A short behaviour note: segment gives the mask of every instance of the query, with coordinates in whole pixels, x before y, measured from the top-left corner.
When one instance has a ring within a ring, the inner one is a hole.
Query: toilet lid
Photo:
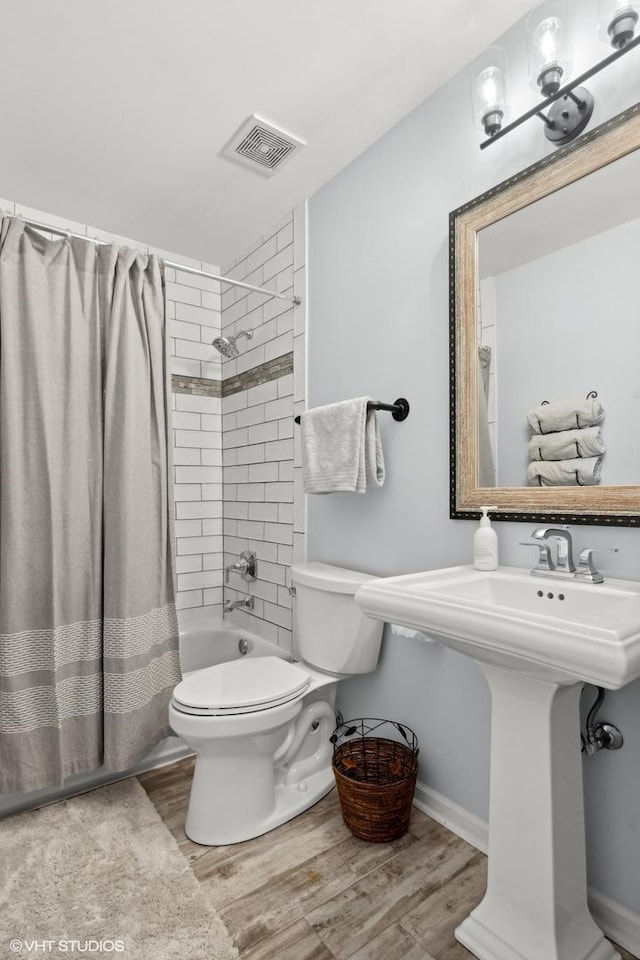
[[[297,697],[310,684],[310,677],[303,669],[278,657],[268,656],[239,659],[219,664],[197,671],[183,679],[175,688],[173,698],[178,709],[185,712],[201,714],[217,714],[254,712],[287,702]]]

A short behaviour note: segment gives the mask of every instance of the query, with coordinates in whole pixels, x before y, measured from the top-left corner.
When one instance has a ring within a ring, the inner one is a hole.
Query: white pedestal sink
[[[369,616],[426,632],[444,644],[476,660],[491,687],[492,711],[488,889],[482,902],[457,929],[456,938],[482,960],[615,960],[618,956],[593,920],[587,906],[583,800],[578,705],[583,682],[616,689],[640,676],[640,584],[614,579],[598,585],[536,577],[516,568],[502,567],[493,572],[479,572],[470,567],[459,567],[368,582],[357,591],[356,601]]]

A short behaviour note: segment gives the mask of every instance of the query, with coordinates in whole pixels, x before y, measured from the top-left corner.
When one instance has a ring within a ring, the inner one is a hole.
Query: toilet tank
[[[295,588],[293,633],[297,654],[303,661],[320,670],[338,674],[360,674],[374,670],[378,662],[383,626],[382,622],[367,617],[356,605],[354,596],[360,585],[375,578],[366,574],[317,562],[293,564],[292,569],[292,582]]]

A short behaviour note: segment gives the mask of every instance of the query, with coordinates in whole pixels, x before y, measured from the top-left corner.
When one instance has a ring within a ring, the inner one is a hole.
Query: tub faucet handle
[[[231,564],[225,567],[225,582],[229,584],[229,578],[230,572],[238,572],[244,580],[249,581],[257,579],[257,558],[255,552],[247,551],[242,551],[238,560]]]

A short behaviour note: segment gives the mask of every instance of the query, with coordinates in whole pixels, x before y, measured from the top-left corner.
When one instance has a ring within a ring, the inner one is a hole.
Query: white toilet
[[[256,837],[287,821],[315,803],[335,786],[331,765],[332,748],[329,738],[335,726],[335,685],[341,678],[374,670],[378,661],[383,624],[367,617],[355,606],[354,593],[371,576],[321,563],[302,563],[292,566],[292,581],[295,588],[293,634],[298,662],[292,663],[278,657],[248,657],[196,671],[176,685],[169,710],[171,727],[197,754],[185,831],[193,841],[207,845],[226,845]]]

